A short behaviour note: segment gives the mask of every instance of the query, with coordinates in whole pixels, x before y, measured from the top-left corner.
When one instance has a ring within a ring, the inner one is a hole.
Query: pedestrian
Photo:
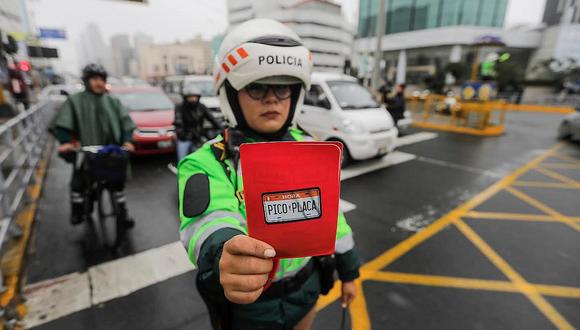
[[[360,262],[355,248],[352,231],[343,214],[339,215],[335,255],[333,257],[282,259],[271,286],[264,290],[276,251],[266,243],[247,236],[246,215],[238,149],[241,143],[277,141],[302,141],[310,139],[305,133],[295,128],[296,117],[300,113],[305,92],[311,85],[312,57],[294,32],[280,22],[264,19],[254,19],[240,25],[227,34],[218,54],[214,75],[216,88],[219,92],[220,105],[229,126],[221,136],[189,155],[179,164],[180,236],[191,261],[198,269],[196,285],[209,310],[214,329],[310,329],[316,313],[314,308],[320,293],[326,293],[334,282],[332,262],[334,260],[342,288],[341,302],[345,307],[352,302],[356,294],[354,280],[359,277]]]
[[[29,108],[30,103],[29,98],[28,88],[25,82],[23,74],[16,65],[10,63],[9,68],[9,90],[14,100],[18,104],[22,104],[25,110]]]
[[[396,124],[400,119],[404,119],[404,114],[406,110],[405,90],[406,86],[405,84],[398,84],[395,88],[395,92],[394,96],[387,99],[387,108],[389,112],[395,121]]]

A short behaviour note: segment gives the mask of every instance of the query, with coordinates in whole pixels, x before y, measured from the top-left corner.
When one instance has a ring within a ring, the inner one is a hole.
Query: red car
[[[133,137],[136,149],[135,154],[140,155],[171,153],[175,152],[175,127],[173,126],[174,116],[174,104],[163,91],[159,88],[147,86],[131,87],[121,86],[113,86],[110,92],[111,95],[118,98],[124,106],[128,108],[130,115],[137,126],[137,130],[134,133]]]

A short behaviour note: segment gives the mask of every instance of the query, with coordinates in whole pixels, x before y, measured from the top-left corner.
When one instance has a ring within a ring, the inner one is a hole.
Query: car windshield
[[[129,109],[129,111],[138,111],[157,110],[172,109],[174,106],[172,102],[164,93],[158,92],[130,92],[126,93],[113,93],[113,95],[119,99],[123,105]]]
[[[216,96],[217,94],[214,88],[213,82],[211,81],[202,80],[198,81],[187,81],[187,79],[184,83],[184,87],[195,86],[201,91],[201,96]]]
[[[334,96],[343,110],[349,110],[375,108],[379,107],[379,105],[373,98],[368,90],[356,82],[350,81],[329,81],[327,83]]]

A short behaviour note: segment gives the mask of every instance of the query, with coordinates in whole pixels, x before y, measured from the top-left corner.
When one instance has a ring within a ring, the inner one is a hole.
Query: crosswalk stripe
[[[25,328],[29,328],[40,325],[108,301],[126,296],[141,289],[186,273],[194,269],[187,257],[185,250],[180,242],[175,242],[163,246],[94,266],[90,267],[87,272],[79,273],[74,273],[29,285],[25,288],[24,293],[29,311],[24,320]]]

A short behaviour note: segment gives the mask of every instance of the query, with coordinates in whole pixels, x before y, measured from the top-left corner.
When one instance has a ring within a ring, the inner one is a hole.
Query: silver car
[[[571,114],[565,117],[560,125],[559,130],[559,137],[562,139],[569,139],[572,141],[580,141],[580,108],[577,108],[577,112]]]

